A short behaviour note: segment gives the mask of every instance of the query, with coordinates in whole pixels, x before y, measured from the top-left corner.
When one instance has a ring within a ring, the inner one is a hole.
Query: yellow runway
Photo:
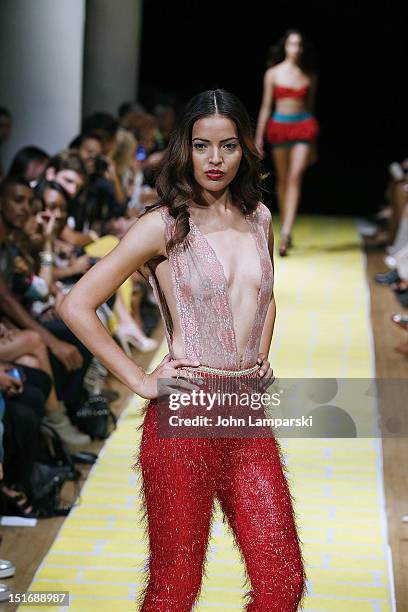
[[[381,441],[373,437],[349,438],[281,439],[288,471],[300,536],[304,544],[308,589],[304,607],[305,612],[385,612],[394,610],[391,563],[387,538],[383,493]],[[375,376],[369,314],[369,299],[365,279],[364,260],[353,220],[341,218],[300,217],[294,233],[295,249],[289,258],[275,260],[275,289],[277,305],[277,319],[270,359],[277,378],[368,379]],[[132,471],[132,458],[139,442],[138,433],[140,400],[135,398],[124,412],[117,429],[107,442],[83,489],[81,505],[74,509],[64,523],[54,543],[37,572],[29,590],[69,590],[70,607],[20,607],[22,612],[44,610],[74,612],[136,612],[135,598],[140,586],[140,574],[146,555],[146,545],[140,515],[136,475]],[[244,575],[239,556],[223,523],[217,506],[208,556],[207,573],[197,610],[201,612],[239,611],[243,609],[242,600]],[[363,409],[372,417],[375,407],[370,398],[364,397]],[[167,349],[164,342],[151,368],[161,359]]]

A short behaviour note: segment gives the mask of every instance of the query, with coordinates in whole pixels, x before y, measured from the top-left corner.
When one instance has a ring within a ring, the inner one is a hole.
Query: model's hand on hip
[[[173,359],[168,353],[155,369],[149,375],[146,372],[144,380],[138,394],[147,399],[153,399],[160,396],[185,390],[200,390],[198,386],[179,376],[178,369],[182,367],[197,367],[201,362],[187,358]]]
[[[261,366],[258,372],[258,376],[262,379],[262,387],[266,388],[273,383],[275,379],[273,370],[270,365],[270,363],[267,358],[263,353],[259,353],[258,357],[257,362]]]

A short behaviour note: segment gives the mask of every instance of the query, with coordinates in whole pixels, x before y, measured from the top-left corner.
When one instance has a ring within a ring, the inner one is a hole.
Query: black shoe
[[[13,496],[10,495],[3,490],[0,491],[1,514],[5,516],[17,516],[27,518],[38,518],[39,514],[37,510],[22,491],[18,491],[18,495]],[[27,509],[31,507],[31,512]]]
[[[406,308],[408,308],[408,290],[406,290],[402,291],[396,292],[396,295],[398,299],[402,306],[403,306]]]
[[[393,283],[398,282],[401,280],[396,269],[395,269],[385,273],[379,273],[375,275],[375,282],[379,284],[388,285],[392,284]]]
[[[74,463],[78,463],[92,465],[96,462],[97,458],[97,454],[90,452],[81,451],[70,455]]]

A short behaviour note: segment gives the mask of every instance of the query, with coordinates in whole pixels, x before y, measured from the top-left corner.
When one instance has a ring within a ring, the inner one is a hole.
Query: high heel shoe
[[[289,250],[293,245],[291,235],[289,234],[282,233],[281,235],[281,239],[279,247],[279,255],[281,256],[285,256],[287,255]]]
[[[129,324],[121,324],[116,333],[116,337],[124,350],[129,357],[131,357],[131,345],[143,353],[151,351],[158,347],[158,342],[155,340],[146,336],[139,337],[135,333],[135,328]]]

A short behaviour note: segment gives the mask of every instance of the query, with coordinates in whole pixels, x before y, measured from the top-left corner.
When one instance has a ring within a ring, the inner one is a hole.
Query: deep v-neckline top
[[[271,214],[264,204],[260,203],[254,211],[245,216],[256,245],[261,269],[260,285],[258,289],[256,311],[244,348],[244,354],[240,356],[237,347],[235,326],[228,287],[228,282],[223,265],[206,235],[193,220],[189,219],[190,231],[183,243],[175,246],[168,254],[172,284],[186,358],[199,359],[203,365],[227,369],[240,369],[254,365],[258,355],[260,340],[268,306],[272,295],[274,278],[272,264],[268,248]],[[155,273],[155,268],[148,261],[149,278],[163,319],[169,351],[173,356],[172,345],[174,326],[167,303]],[[160,210],[166,226],[166,242],[173,235],[175,227],[175,219],[171,216],[167,207],[161,207]]]
[[[228,313],[231,324],[234,342],[234,348],[239,365],[241,366],[246,354],[248,343],[250,341],[253,327],[256,323],[256,318],[254,319],[252,327],[245,346],[243,355],[240,357],[237,344],[237,336],[233,311],[229,294],[229,283],[225,271],[225,269],[214,247],[206,235],[195,221],[190,217],[189,221],[191,230],[197,237],[205,242],[211,255],[212,260],[215,265],[219,266],[220,273],[222,274],[225,284],[226,300],[228,308]],[[257,310],[259,307],[259,301],[263,282],[264,270],[264,266],[262,266],[262,252],[260,252],[260,243],[254,231],[252,224],[246,220],[251,234],[252,240],[254,241],[259,259],[261,275],[257,296]]]

